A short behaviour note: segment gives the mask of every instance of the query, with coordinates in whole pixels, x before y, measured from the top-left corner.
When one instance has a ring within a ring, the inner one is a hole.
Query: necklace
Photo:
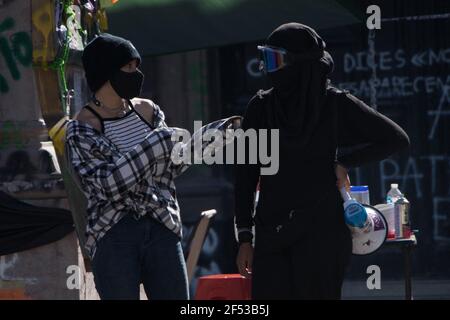
[[[127,111],[126,108],[124,101],[122,99],[122,104],[120,107],[114,108],[108,107],[106,106],[100,101],[96,98],[95,93],[92,98],[94,104],[98,107],[103,107],[102,109],[107,111],[109,113],[114,116],[121,116],[125,115]]]

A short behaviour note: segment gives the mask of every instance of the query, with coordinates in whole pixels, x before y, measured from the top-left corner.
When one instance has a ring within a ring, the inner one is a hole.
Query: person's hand
[[[251,276],[252,271],[253,255],[253,247],[251,243],[243,243],[241,244],[240,244],[236,262],[240,274],[246,278],[250,278]]]
[[[345,187],[346,191],[349,192],[350,190],[350,184],[351,186],[350,180],[348,174],[348,172],[346,168],[338,164],[337,166],[336,164],[335,170],[337,181],[337,183],[336,184],[339,190],[343,187]]]

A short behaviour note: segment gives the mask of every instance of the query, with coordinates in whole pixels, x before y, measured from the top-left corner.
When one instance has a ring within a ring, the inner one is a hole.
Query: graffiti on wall
[[[0,72],[0,94],[9,92],[10,88],[8,81],[8,77],[13,81],[21,80],[21,74],[19,66],[30,67],[32,62],[32,55],[33,51],[31,39],[29,33],[22,31],[14,32],[15,22],[13,18],[9,17],[0,22],[0,57],[6,68]]]

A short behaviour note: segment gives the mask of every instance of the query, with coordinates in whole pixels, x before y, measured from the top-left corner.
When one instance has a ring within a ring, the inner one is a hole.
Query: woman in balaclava
[[[252,294],[254,299],[339,299],[345,270],[352,251],[352,244],[350,232],[344,221],[343,205],[339,190],[342,186],[348,190],[350,185],[346,169],[374,161],[378,161],[409,145],[409,137],[399,126],[352,95],[330,86],[328,78],[333,69],[333,59],[325,49],[325,43],[311,27],[297,23],[288,23],[279,27],[268,36],[264,46],[258,46],[262,56],[262,67],[269,78],[273,87],[267,91],[260,91],[250,100],[242,125],[242,129],[279,129],[279,171],[272,175],[260,175],[261,163],[236,166],[236,225],[238,230],[239,246],[237,265],[241,274],[252,279]],[[254,195],[259,182],[259,200],[253,218]],[[342,147],[355,147],[346,153],[336,152]]]
[[[140,69],[141,57],[130,41],[104,32],[88,43],[84,50],[82,58],[87,82],[92,93],[92,99],[68,122],[66,130],[66,148],[71,171],[87,199],[86,217],[87,221],[85,248],[90,259],[96,287],[101,299],[140,299],[140,283],[149,298],[155,300],[184,300],[189,298],[187,269],[181,244],[182,226],[174,179],[185,171],[191,163],[182,161],[191,149],[191,139],[175,145],[176,138],[188,136],[189,132],[183,129],[166,126],[164,114],[160,107],[151,100],[139,98],[144,78]],[[211,122],[197,131],[202,133],[214,130],[223,134],[225,139],[204,143],[201,149],[193,148],[194,152],[206,155],[232,141],[226,136],[227,129],[238,116]]]
[[[82,59],[87,82],[92,93],[92,100],[67,124],[66,143],[70,163],[79,179],[82,190],[88,200],[86,211],[86,249],[90,259],[96,287],[101,299],[139,299],[141,282],[148,297],[155,300],[189,299],[187,272],[181,244],[182,228],[174,181],[175,174],[169,170],[170,151],[173,144],[171,136],[175,129],[167,127],[163,111],[151,100],[139,98],[144,77],[139,68],[142,58],[130,41],[104,32],[87,44]]]

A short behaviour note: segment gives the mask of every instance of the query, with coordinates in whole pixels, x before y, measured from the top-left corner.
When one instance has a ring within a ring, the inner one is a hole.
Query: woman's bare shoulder
[[[147,99],[137,98],[133,98],[132,101],[134,108],[150,123],[154,122],[153,121],[154,108],[153,107],[154,103],[151,100]]]
[[[96,129],[101,132],[101,124],[99,119],[90,111],[86,108],[82,108],[73,118],[75,120],[82,122],[84,122],[90,125]]]

